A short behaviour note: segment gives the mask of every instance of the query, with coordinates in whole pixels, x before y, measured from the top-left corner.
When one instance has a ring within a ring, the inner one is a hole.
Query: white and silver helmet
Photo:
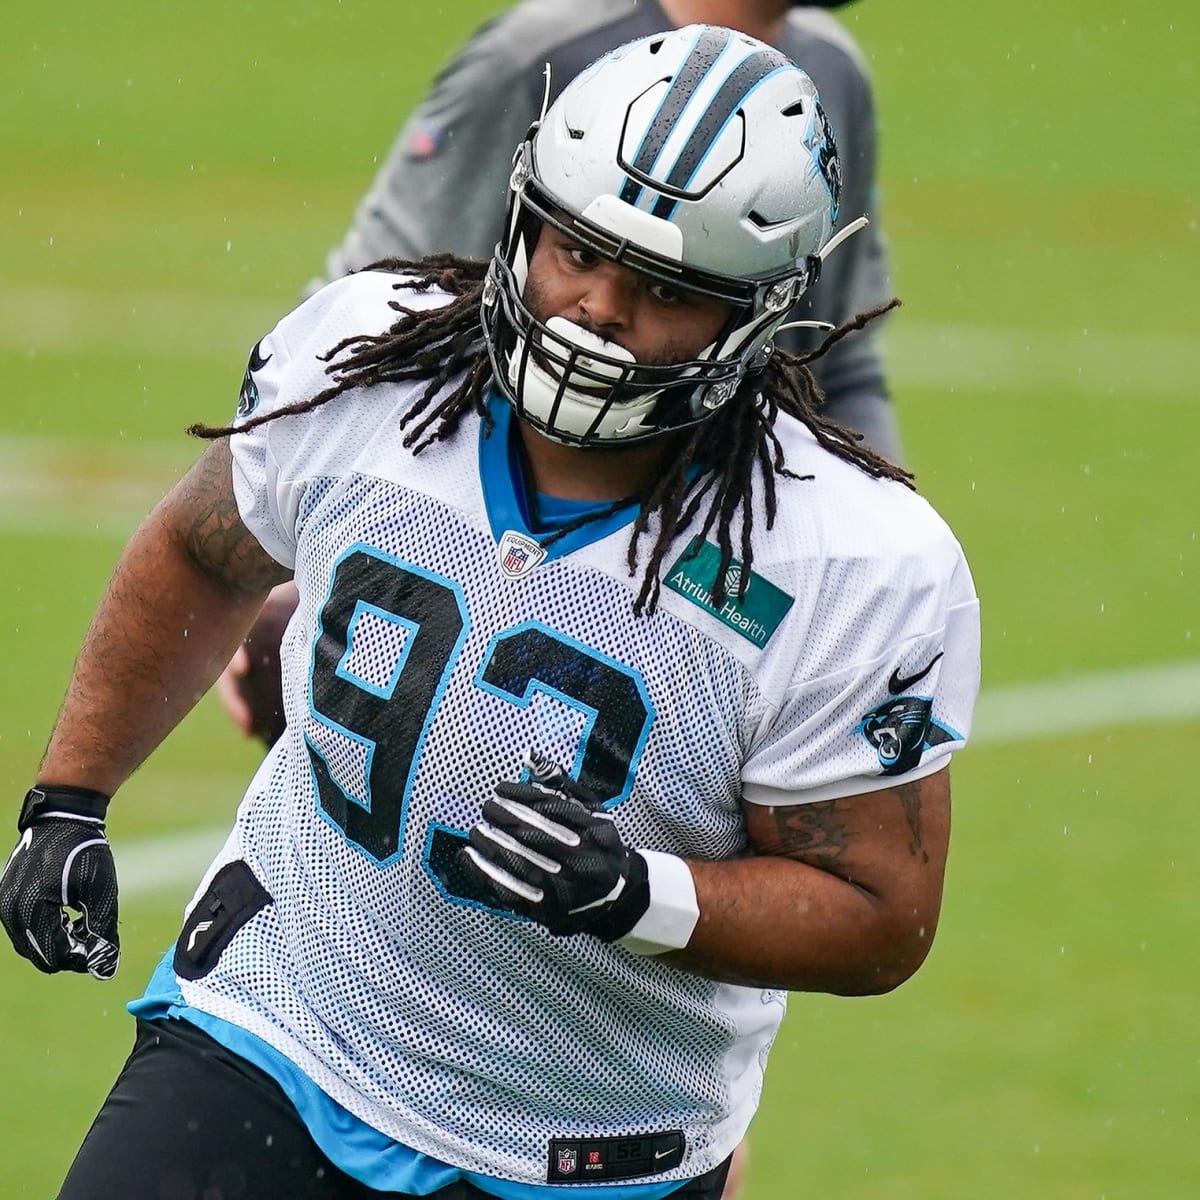
[[[769,355],[771,338],[801,294],[816,280],[838,211],[840,171],[834,138],[810,77],[773,47],[724,27],[695,25],[633,41],[601,57],[569,84],[515,152],[504,234],[491,262],[483,296],[483,326],[497,386],[524,419],[558,441],[582,445],[634,442],[702,421],[728,401],[745,375],[761,369]],[[523,302],[529,264],[541,227],[548,222],[595,253],[676,287],[729,303],[732,314],[717,338],[693,360],[668,366],[638,365],[626,351],[560,316],[539,322]]]

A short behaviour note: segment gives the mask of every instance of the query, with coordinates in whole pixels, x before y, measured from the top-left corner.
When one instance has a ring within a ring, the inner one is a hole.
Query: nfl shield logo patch
[[[546,558],[547,552],[537,541],[510,529],[503,534],[498,547],[498,558],[501,572],[506,578],[515,579],[528,574]]]
[[[573,1148],[559,1147],[557,1153],[557,1167],[559,1175],[569,1175],[575,1173],[577,1166],[577,1151]]]

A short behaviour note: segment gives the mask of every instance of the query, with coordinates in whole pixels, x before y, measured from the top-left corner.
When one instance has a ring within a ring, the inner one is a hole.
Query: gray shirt
[[[655,0],[523,0],[475,33],[448,65],[405,126],[355,214],[353,225],[327,259],[327,278],[334,278],[386,257],[416,258],[439,250],[470,257],[489,257],[500,237],[513,152],[543,108],[548,63],[550,100],[585,66],[616,45],[674,27]],[[845,29],[823,9],[796,8],[789,15],[778,47],[813,77],[838,143],[843,172],[841,222],[866,214],[873,223],[833,251],[823,266],[822,277],[789,319],[817,318],[838,324],[891,298],[887,258],[881,233],[875,221],[876,128],[872,92],[862,54]],[[844,339],[813,367],[828,400],[827,414],[863,432],[869,444],[898,460],[900,448],[894,413],[888,401],[875,324]],[[795,351],[815,346],[817,334],[796,330],[778,338],[781,347]]]

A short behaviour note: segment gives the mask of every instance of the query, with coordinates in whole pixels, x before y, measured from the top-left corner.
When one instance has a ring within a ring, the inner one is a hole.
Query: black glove
[[[87,788],[46,786],[29,790],[17,822],[21,837],[0,878],[0,919],[18,953],[46,974],[64,970],[86,972],[98,979],[112,979],[119,962],[116,873],[103,822],[109,798]]]
[[[496,798],[484,802],[482,821],[470,830],[469,845],[462,850],[463,865],[495,907],[530,918],[557,936],[587,932],[609,943],[629,933],[650,906],[646,859],[623,843],[610,814],[603,810],[597,797],[546,758],[532,751],[527,762],[529,782],[500,782],[495,786]]]

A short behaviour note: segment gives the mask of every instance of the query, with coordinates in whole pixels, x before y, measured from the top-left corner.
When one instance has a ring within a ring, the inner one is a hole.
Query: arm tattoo
[[[775,847],[765,851],[802,861],[836,875],[845,873],[839,867],[841,857],[848,844],[848,832],[837,811],[837,801],[827,803],[782,807],[773,810]]]
[[[929,862],[928,855],[923,846],[921,824],[922,799],[921,794],[921,782],[917,781],[899,785],[895,790],[901,804],[910,835],[908,847],[911,856],[920,858],[922,862]]]
[[[180,482],[174,499],[180,510],[187,514],[184,531],[186,551],[200,570],[249,591],[264,591],[289,577],[289,572],[270,556],[242,522],[232,483],[232,461],[227,438],[213,443]]]
[[[756,852],[791,858],[845,878],[849,877],[848,855],[857,836],[865,833],[862,814],[855,815],[853,805],[845,801],[835,800],[804,805],[770,808],[768,832],[760,832],[761,843]],[[923,780],[899,785],[885,794],[898,799],[908,835],[907,848],[911,857],[926,863],[930,860],[924,844],[922,817]]]

